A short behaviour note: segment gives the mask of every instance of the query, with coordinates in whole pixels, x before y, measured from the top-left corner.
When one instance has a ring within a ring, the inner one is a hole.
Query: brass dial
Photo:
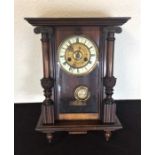
[[[74,97],[78,100],[80,101],[84,101],[88,100],[90,96],[90,91],[89,93],[88,87],[84,86],[80,86],[76,88],[74,93]]]
[[[59,62],[62,68],[62,69],[71,74],[76,75],[81,75],[86,74],[93,70],[95,67],[98,59],[97,48],[94,42],[93,42],[87,38],[82,36],[74,36],[65,40],[60,46],[58,50],[59,54]]]

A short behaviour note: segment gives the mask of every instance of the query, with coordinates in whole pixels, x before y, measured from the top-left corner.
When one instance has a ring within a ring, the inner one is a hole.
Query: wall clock
[[[120,26],[125,23],[131,18],[127,17],[116,17],[114,18],[25,18],[31,25],[35,26],[34,31],[37,34],[41,34],[42,49],[43,57],[43,77],[41,80],[41,84],[44,89],[45,100],[42,103],[40,117],[36,127],[36,130],[46,134],[49,141],[52,141],[53,133],[57,131],[66,131],[71,134],[80,134],[95,130],[100,130],[104,131],[106,140],[108,141],[113,131],[123,128],[116,114],[116,105],[114,99],[112,98],[113,90],[117,79],[113,75],[113,66],[115,33],[119,33],[122,31]]]

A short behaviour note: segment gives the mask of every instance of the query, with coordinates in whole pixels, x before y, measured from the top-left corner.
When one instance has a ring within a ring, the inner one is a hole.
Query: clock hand
[[[74,52],[74,50],[71,44],[68,48],[69,51]]]

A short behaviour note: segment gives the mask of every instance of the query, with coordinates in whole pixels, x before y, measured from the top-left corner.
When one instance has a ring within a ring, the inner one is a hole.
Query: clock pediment
[[[131,17],[112,17],[96,18],[98,17],[94,18],[88,17],[90,18],[25,18],[25,20],[27,20],[31,25],[36,26],[72,26],[70,25],[75,26],[75,25],[78,26],[119,26],[127,22],[130,18]]]

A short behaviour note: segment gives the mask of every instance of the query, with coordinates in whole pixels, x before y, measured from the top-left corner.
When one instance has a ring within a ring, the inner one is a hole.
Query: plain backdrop
[[[151,131],[155,131],[154,117],[155,111],[154,113],[155,106],[154,101],[155,71],[154,73],[155,60],[154,62],[155,54],[154,38],[155,30],[155,20],[154,16],[155,12],[153,0],[142,0],[141,9],[141,35],[141,44],[141,66],[142,70],[140,74],[136,72],[135,68],[140,69],[137,65],[140,61],[139,59],[140,54],[136,53],[139,52],[139,49],[134,53],[138,55],[133,57],[137,60],[136,66],[132,66],[132,70],[135,70],[135,77],[138,76],[135,83],[138,83],[140,81],[138,77],[142,76],[141,77],[142,81],[141,91],[142,103],[142,154],[144,155],[148,154],[151,155],[155,155],[154,142],[155,133]],[[17,73],[17,66],[13,66],[13,60],[14,56],[17,57],[15,53],[17,53],[17,48],[13,49],[14,35],[14,17],[14,10],[18,11],[16,7],[17,2],[15,2],[15,10],[14,7],[14,0],[0,0],[0,14],[1,24],[0,35],[1,33],[0,42],[0,51],[1,55],[0,60],[0,69],[1,73],[0,80],[0,96],[1,100],[0,117],[0,121],[2,126],[4,126],[0,128],[0,135],[1,139],[0,142],[1,146],[2,146],[0,150],[1,154],[5,154],[14,155],[14,129],[13,122],[14,114],[13,109],[14,95],[13,90],[14,86],[13,77],[14,67]],[[116,0],[118,1],[105,1],[103,5],[98,5],[98,6],[103,12],[107,9],[110,14],[114,10],[110,6],[114,3],[118,2],[115,6],[120,13],[116,15],[117,14],[112,14],[112,16],[118,15],[121,16],[130,8],[123,8],[118,6],[125,5],[125,2],[131,4],[131,8],[135,8],[135,12],[138,12],[139,8],[139,2],[135,0],[136,1],[122,1]],[[137,30],[139,31],[139,23],[136,13],[133,12],[132,15],[128,14],[133,18],[127,24],[123,26],[125,32],[125,28],[130,28],[131,22],[134,18],[136,23],[135,25],[136,29],[134,32],[130,31],[134,36],[138,37]],[[17,94],[19,95],[20,91],[17,92],[17,83],[18,83],[17,76],[15,76],[15,81],[16,86],[15,93],[15,99],[17,102]],[[21,10],[34,1],[29,1],[25,4],[21,5],[23,1],[22,0],[18,3],[22,6]],[[93,3],[92,7],[97,5],[96,1],[92,1]],[[27,28],[32,32],[32,27],[27,25]],[[126,48],[125,53],[128,48],[131,50],[129,46],[125,44]],[[122,42],[122,37],[124,32],[119,36]],[[52,3],[49,7],[55,9]],[[38,9],[43,6],[41,5],[35,10],[39,10]],[[117,89],[120,87],[117,81]],[[115,72],[118,70],[115,65]],[[20,58],[23,53],[18,55]],[[23,79],[18,78],[21,82]],[[23,18],[19,19],[23,22]],[[126,10],[121,12],[121,9]],[[125,36],[126,40],[129,37]],[[119,40],[119,44],[123,45],[122,44]],[[128,74],[129,78],[132,75]],[[17,15],[15,18],[17,22]],[[15,34],[15,39],[17,36],[15,32]],[[117,45],[118,43],[118,36],[117,38]],[[39,53],[41,51],[34,51]],[[102,0],[99,0],[100,4]],[[120,75],[119,79],[120,81],[121,75]],[[66,2],[68,1],[64,0],[66,4]],[[37,43],[39,41],[36,39]],[[39,1],[35,1],[36,3]],[[117,51],[117,53],[121,51]],[[120,65],[123,66],[124,64]],[[122,74],[121,72],[118,73]],[[53,3],[53,1],[50,2]],[[109,7],[106,6],[109,5]],[[88,9],[88,7],[85,8]],[[17,63],[14,64],[17,65]]]
[[[114,91],[114,99],[140,99],[140,36],[140,0],[94,0],[78,0],[80,1],[74,0],[14,0],[14,7],[15,9],[14,14],[14,53],[14,76],[14,98],[15,102],[36,102],[44,100],[42,89],[40,85],[40,80],[42,77],[42,56],[41,49],[40,36],[33,33],[33,27],[27,23],[24,19],[24,17],[123,17],[127,16],[132,18],[123,26],[123,33],[116,35],[115,50],[115,56],[114,63],[115,61],[114,74],[117,78],[117,82]]]

